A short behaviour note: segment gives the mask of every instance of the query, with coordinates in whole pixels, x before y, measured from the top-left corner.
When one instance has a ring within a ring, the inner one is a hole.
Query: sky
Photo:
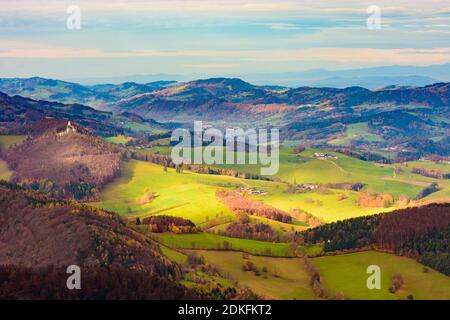
[[[67,79],[74,78],[107,77],[147,74],[165,74],[217,76],[232,74],[277,73],[321,69],[337,70],[392,65],[408,65],[423,66],[450,62],[450,0],[409,0],[353,0],[249,0],[147,0],[69,0],[0,0],[0,77],[22,77],[37,76]],[[80,28],[67,28],[67,20],[73,24],[73,11],[67,12],[72,5],[80,9]],[[380,8],[380,24],[367,26],[368,19],[375,18],[376,10],[368,12],[370,6]]]

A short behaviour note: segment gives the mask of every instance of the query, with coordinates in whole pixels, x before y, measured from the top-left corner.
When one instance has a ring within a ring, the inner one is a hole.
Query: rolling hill
[[[46,195],[25,190],[17,186],[3,183],[0,187],[0,259],[3,263],[0,269],[0,298],[5,299],[46,299],[57,296],[61,299],[104,299],[169,298],[196,297],[195,293],[174,282],[180,279],[182,274],[180,267],[166,258],[156,244],[128,227],[116,214],[72,203],[55,200]],[[74,292],[66,289],[66,268],[71,265],[76,265],[82,268],[82,288]],[[124,283],[120,286],[113,283],[121,278]]]
[[[129,112],[115,115],[110,112],[100,111],[94,109],[90,107],[79,104],[65,104],[40,100],[35,100],[18,96],[10,96],[4,93],[0,92],[0,125],[2,132],[10,134],[30,134],[37,130],[36,124],[43,120],[50,119],[67,120],[75,122],[90,130],[99,136],[106,137],[121,135],[139,136],[143,132],[149,133],[162,131],[166,130],[164,125],[151,120],[147,120]]]
[[[12,96],[17,95],[37,100],[44,100],[69,104],[80,104],[87,105],[98,108],[123,98],[127,98],[144,93],[162,89],[174,83],[171,81],[157,81],[145,84],[140,84],[133,82],[127,82],[120,84],[106,84],[89,86],[85,86],[75,83],[65,81],[36,77],[31,78],[0,78],[0,91]]]
[[[294,89],[274,87],[254,86],[239,79],[213,78],[174,85],[169,88],[124,99],[108,107],[113,112],[129,111],[146,118],[153,118],[159,121],[177,121],[187,123],[202,120],[220,126],[280,127],[282,139],[290,141],[301,141],[304,145],[323,146],[337,139],[345,138],[347,129],[354,125],[365,126],[364,132],[344,141],[341,146],[378,155],[381,160],[384,156],[383,152],[395,148],[400,159],[412,156],[417,159],[424,155],[435,154],[446,156],[450,153],[448,138],[450,131],[450,124],[447,119],[450,115],[450,96],[448,83],[439,83],[423,87],[401,87],[393,86],[377,91],[372,91],[359,87],[352,87],[343,89],[302,87]]]
[[[46,121],[38,123],[45,131],[27,138],[24,142],[2,151],[2,157],[8,164],[9,168],[13,171],[12,180],[33,186],[31,187],[64,197],[73,197],[77,199],[82,199],[95,197],[98,191],[104,185],[119,175],[120,165],[123,151],[118,147],[112,145],[91,134],[85,129],[69,121],[60,120]]]

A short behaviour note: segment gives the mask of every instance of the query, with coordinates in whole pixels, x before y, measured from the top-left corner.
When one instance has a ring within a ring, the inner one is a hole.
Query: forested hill
[[[450,203],[446,204],[433,204],[428,206],[408,208],[382,214],[371,216],[350,219],[325,225],[305,231],[300,235],[309,243],[324,243],[324,251],[329,252],[347,250],[374,246],[380,249],[392,251],[398,254],[416,258],[422,263],[450,276]]]
[[[8,164],[13,173],[12,178],[14,182],[23,183],[35,189],[50,193],[63,198],[88,199],[95,198],[102,187],[120,174],[120,165],[123,155],[120,147],[112,145],[90,133],[83,128],[69,121],[59,120],[61,121],[46,121],[39,123],[38,127],[42,127],[43,132],[28,138],[23,143],[3,151],[0,155]]]
[[[181,275],[180,267],[166,259],[157,246],[140,234],[127,227],[120,217],[116,214],[78,204],[55,200],[47,195],[28,191],[12,184],[1,183],[0,188],[0,259],[3,265],[0,269],[0,297],[13,299],[60,298],[96,299],[175,298],[197,297],[194,293],[170,280],[178,280]],[[69,291],[66,287],[66,268],[70,265],[76,265],[82,268],[83,282],[82,290]],[[12,282],[11,274],[15,275]]]

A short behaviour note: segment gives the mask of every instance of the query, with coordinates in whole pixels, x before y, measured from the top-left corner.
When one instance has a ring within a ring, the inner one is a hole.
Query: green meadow
[[[106,141],[115,144],[125,144],[132,139],[130,137],[122,136],[124,135],[120,135],[118,136],[108,137],[104,139]]]
[[[233,216],[227,207],[216,198],[216,191],[228,188],[235,188],[243,185],[240,180],[232,177],[215,175],[203,175],[186,171],[179,173],[169,167],[166,172],[162,166],[140,161],[132,160],[124,163],[121,177],[107,186],[101,195],[101,201],[93,204],[98,207],[117,212],[129,218],[140,217],[161,214],[183,217],[192,221],[196,224],[200,225],[214,219]]]
[[[186,255],[175,250],[169,248],[163,245],[160,245],[160,248],[162,252],[169,260],[180,264],[184,264],[187,263],[187,257]]]
[[[422,265],[411,259],[397,256],[391,254],[372,251],[363,252],[332,256],[327,256],[310,259],[318,270],[325,288],[337,293],[342,292],[345,296],[355,300],[362,299],[384,300],[401,299],[405,299],[408,295],[412,294],[415,299],[450,299],[450,278],[442,274],[430,269],[425,273]],[[369,265],[376,265],[380,267],[381,271],[381,289],[377,289],[369,290],[366,284],[367,278],[371,275],[366,273],[367,269]],[[400,273],[403,278],[405,283],[401,289],[395,294],[388,291],[392,278],[396,273]]]
[[[288,243],[275,243],[252,240],[227,237],[208,233],[184,234],[175,234],[171,233],[157,234],[149,234],[155,241],[159,242],[168,247],[178,249],[195,249],[218,250],[230,250],[246,252],[251,254],[283,257],[288,256],[292,256]],[[311,247],[310,252],[322,250],[317,247]]]
[[[106,187],[101,194],[101,201],[93,205],[117,212],[130,218],[161,214],[178,216],[186,218],[201,226],[213,220],[229,221],[234,217],[227,207],[216,198],[216,191],[225,189],[233,190],[239,187],[247,187],[267,191],[267,196],[250,196],[276,208],[289,212],[296,210],[303,210],[328,222],[394,210],[396,206],[385,208],[372,208],[360,207],[357,202],[358,193],[353,191],[329,189],[325,192],[286,193],[287,185],[281,181],[301,183],[317,183],[360,182],[366,184],[364,190],[372,192],[384,192],[393,195],[396,200],[403,194],[413,200],[421,190],[433,182],[438,182],[441,190],[426,197],[426,199],[450,198],[450,180],[427,178],[410,172],[414,166],[437,168],[444,172],[450,172],[450,164],[437,164],[427,161],[422,161],[400,165],[384,165],[367,162],[336,153],[337,159],[320,160],[314,157],[315,150],[307,150],[299,155],[294,155],[290,149],[281,149],[280,171],[278,175],[280,182],[256,180],[248,180],[226,176],[198,174],[186,171],[179,173],[169,167],[166,172],[163,167],[150,163],[132,160],[124,163],[121,177]],[[257,166],[247,165],[241,165],[242,172],[257,171]],[[399,172],[393,169],[401,165]]]
[[[340,146],[349,145],[353,140],[358,139],[363,139],[367,141],[372,142],[382,141],[384,139],[380,136],[369,132],[368,122],[357,123],[348,125],[344,134],[342,137],[327,142],[332,145]]]
[[[346,182],[361,183],[365,184],[364,191],[371,192],[381,192],[390,194],[396,199],[403,195],[413,200],[426,186],[434,182],[438,183],[441,190],[424,198],[425,200],[446,198],[450,198],[450,179],[434,179],[410,173],[413,166],[420,166],[438,169],[443,172],[450,172],[450,164],[436,164],[430,161],[422,161],[407,163],[403,165],[385,165],[364,161],[335,152],[321,150],[309,149],[297,155],[293,153],[292,149],[280,148],[280,166],[279,171],[275,178],[285,182],[300,184],[305,183],[313,183],[320,184]],[[330,194],[323,194],[312,192],[301,194],[288,194],[284,192],[285,188],[279,186],[275,188],[267,184],[260,188],[269,192],[269,196],[257,197],[261,200],[275,207],[288,211],[300,208],[320,217],[327,221],[332,221],[392,210],[396,207],[384,208],[361,208],[356,201],[358,194],[352,191],[332,190]],[[220,167],[228,167],[237,171],[258,174],[260,166],[250,165],[220,165]],[[337,157],[324,160],[314,157],[314,152],[328,153]],[[401,172],[395,173],[395,167],[401,166]]]
[[[234,252],[208,251],[195,251],[204,257],[206,261],[218,267],[222,275],[229,279],[236,281],[238,285],[247,287],[256,293],[267,299],[283,299],[290,300],[294,299],[303,300],[307,300],[316,299],[309,285],[309,276],[300,258],[277,258],[253,256],[251,255],[244,259],[242,253]],[[242,266],[250,260],[258,269],[260,273],[259,276],[250,271],[243,271]]]
[[[280,234],[284,234],[288,232],[300,232],[305,230],[309,228],[308,224],[298,221],[294,220],[292,224],[289,224],[270,219],[263,217],[253,215],[249,215],[250,223],[255,224],[261,223],[269,225],[274,231]],[[232,222],[228,222],[214,226],[208,229],[207,228],[208,232],[217,233],[226,231],[227,226]]]
[[[325,222],[332,222],[349,218],[374,214],[393,210],[393,208],[368,208],[360,207],[357,202],[357,193],[352,191],[330,190],[330,194],[307,193],[295,194],[290,194],[280,191],[274,192],[264,197],[260,196],[257,198],[267,204],[285,211],[291,212],[296,209],[300,209],[308,212],[315,216],[320,218]],[[345,198],[340,198],[340,196],[345,196]]]
[[[399,174],[395,174],[391,179],[399,181],[406,181],[417,186],[421,188],[434,182],[438,183],[440,190],[425,197],[425,200],[450,198],[450,179],[437,179],[424,176],[416,174],[411,172],[412,169],[416,167],[428,169],[437,170],[445,174],[450,173],[450,163],[446,162],[438,162],[428,161],[422,160],[424,161],[416,161],[408,162],[400,164],[391,165],[391,167],[395,167],[399,168],[401,172]]]
[[[413,181],[409,181],[407,176],[403,177],[402,174],[395,176],[393,167],[387,166],[383,166],[370,162],[361,160],[342,154],[326,150],[318,149],[308,149],[299,154],[294,154],[291,148],[281,147],[279,157],[279,170],[277,174],[269,177],[278,179],[284,182],[301,184],[302,183],[336,183],[343,182],[364,183],[367,191],[376,192],[384,192],[389,193],[397,198],[401,195],[405,195],[413,199],[419,193],[423,186],[418,185]],[[246,164],[214,164],[213,166],[230,169],[242,173],[257,174],[261,173],[261,164],[248,164],[249,154],[245,154]],[[148,150],[148,152],[164,154],[170,154],[170,147],[166,146],[161,146]],[[315,152],[333,154],[337,159],[332,158],[326,159],[319,159],[314,156]],[[237,160],[239,153],[235,152],[235,158]]]
[[[226,250],[246,252],[250,254],[277,257],[292,257],[294,256],[289,243],[278,243],[227,237],[205,232],[201,232],[199,233],[190,234],[156,233],[147,233],[151,238],[167,247],[175,249],[186,249],[221,250]],[[309,256],[316,256],[322,252],[322,247],[319,245],[312,245],[299,248],[296,254],[306,254]]]

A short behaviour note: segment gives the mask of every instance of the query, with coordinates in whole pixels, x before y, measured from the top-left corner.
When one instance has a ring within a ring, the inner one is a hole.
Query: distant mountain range
[[[184,83],[161,81],[144,84],[130,83],[87,86],[56,80],[32,78],[28,79],[0,79],[0,89],[11,95],[16,94],[30,96],[36,99],[51,100],[59,102],[37,101],[15,96],[0,95],[1,122],[17,128],[16,124],[25,125],[47,117],[62,118],[75,121],[102,136],[149,134],[152,128],[169,130],[175,126],[174,122],[190,124],[197,119],[220,126],[233,126],[281,127],[283,140],[299,140],[311,145],[334,143],[340,146],[356,146],[367,150],[393,148],[404,154],[412,152],[417,156],[423,154],[450,154],[449,138],[450,134],[450,83],[438,83],[422,87],[408,86],[390,86],[373,91],[360,87],[337,88],[311,87],[288,88],[279,86],[257,86],[236,78],[215,78],[196,80]],[[362,131],[353,136],[347,137],[347,128],[355,125]],[[91,107],[83,106],[84,102],[88,102]]]
[[[142,84],[127,82],[116,85],[110,84],[105,84],[90,86],[85,86],[75,83],[58,80],[48,79],[37,77],[23,79],[21,78],[8,78],[0,79],[0,91],[12,95],[19,95],[39,100],[43,100],[67,103],[76,103],[99,107],[116,101],[124,98],[128,98],[136,95],[162,89],[174,83],[170,81],[158,81],[150,83]]]
[[[89,86],[58,80],[34,77],[29,79],[13,78],[0,79],[0,91],[12,96],[18,95],[38,100],[54,101],[69,104],[83,104],[99,109],[115,110],[124,106],[128,112],[130,106],[146,110],[139,113],[143,114],[151,110],[145,107],[150,100],[152,107],[157,109],[157,105],[165,101],[176,106],[188,102],[195,106],[214,102],[214,108],[223,103],[266,104],[286,104],[290,105],[322,103],[328,101],[340,105],[354,105],[361,102],[374,103],[381,103],[392,102],[396,104],[421,103],[428,105],[447,103],[448,97],[443,93],[433,90],[437,86],[426,86],[427,90],[413,86],[400,86],[392,85],[373,92],[362,87],[347,87],[343,89],[339,88],[319,87],[315,88],[307,87],[289,88],[281,86],[264,86],[254,85],[237,78],[214,78],[190,81],[191,82],[156,81],[143,84],[132,82],[127,82],[119,84],[101,84]],[[430,97],[426,97],[426,91],[438,100],[430,101]],[[338,78],[333,80],[339,82]]]
[[[320,69],[301,72],[270,73],[266,74],[248,74],[241,77],[245,80],[255,84],[268,84],[285,86],[290,87],[313,86],[343,88],[353,86],[360,86],[369,89],[380,89],[384,87],[393,85],[406,86],[424,86],[439,82],[450,82],[450,63],[445,64],[426,66],[391,66],[341,70],[326,70]]]
[[[388,66],[354,69],[332,70],[319,69],[296,72],[262,73],[257,73],[240,75],[234,74],[220,75],[230,78],[240,78],[248,82],[258,85],[276,85],[294,88],[304,86],[343,88],[353,86],[360,86],[371,90],[378,89],[391,85],[408,86],[424,86],[439,82],[450,82],[450,63],[445,64],[425,66]],[[120,84],[126,82],[147,83],[162,80],[175,80],[179,82],[188,82],[197,79],[211,77],[211,75],[199,74],[182,75],[178,74],[149,74],[147,75],[134,75],[119,77],[109,77],[87,78],[67,79],[70,81],[90,85],[102,83],[107,83]]]
[[[1,130],[13,134],[25,134],[34,133],[42,129],[35,125],[43,120],[50,119],[71,120],[89,129],[99,136],[115,136],[120,134],[129,135],[138,135],[140,131],[146,131],[147,134],[155,129],[165,129],[164,125],[152,120],[147,120],[129,112],[125,112],[121,114],[97,110],[87,106],[79,104],[65,104],[57,102],[51,102],[43,100],[36,100],[19,96],[10,96],[0,92],[0,124]]]
[[[450,101],[449,90],[450,84],[445,83],[422,87],[391,87],[378,91],[372,91],[359,87],[351,87],[343,89],[302,87],[294,89],[255,86],[239,79],[213,78],[174,85],[168,88],[139,95],[119,101],[105,108],[116,113],[125,110],[138,114],[145,118],[151,118],[161,121],[173,120],[182,121],[204,120],[209,121],[230,121],[238,123],[269,120],[272,115],[288,114],[291,119],[292,114],[303,113],[305,107],[310,107],[314,105],[316,110],[322,107],[345,108],[367,105],[381,105],[378,107],[412,105],[424,107],[435,107],[448,106]]]

